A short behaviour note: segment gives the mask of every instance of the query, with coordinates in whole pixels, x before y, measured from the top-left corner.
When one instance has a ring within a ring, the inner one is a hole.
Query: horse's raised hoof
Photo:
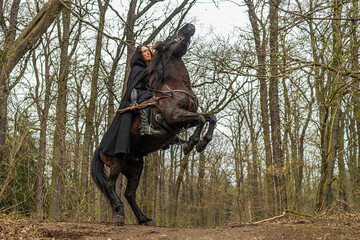
[[[196,146],[196,150],[197,152],[201,152],[206,148],[207,144],[204,140],[201,140]]]
[[[182,148],[183,148],[184,155],[188,155],[186,154],[190,153],[191,150],[190,147],[189,147],[187,142],[186,142],[182,144]]]
[[[113,219],[115,225],[122,226],[125,224],[125,220],[124,216],[118,215],[119,214],[114,214]]]

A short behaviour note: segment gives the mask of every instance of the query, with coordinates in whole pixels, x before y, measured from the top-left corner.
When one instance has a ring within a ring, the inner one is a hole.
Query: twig
[[[306,217],[316,217],[311,215],[300,213],[298,213],[288,209],[286,209],[285,212],[287,212],[291,213],[295,215]]]
[[[316,216],[315,216],[299,213],[296,212],[288,209],[285,209],[283,213],[280,215],[276,216],[266,219],[261,220],[256,222],[242,223],[241,224],[237,223],[231,223],[227,224],[228,226],[233,227],[239,227],[255,225],[260,224],[265,222],[269,222],[273,220],[279,219],[285,217],[287,213],[292,213],[292,214],[304,217],[311,217],[309,218],[318,217]]]
[[[259,224],[261,223],[270,221],[281,218],[285,216],[287,211],[285,210],[282,214],[274,217],[262,220],[255,222],[249,223],[252,224]]]
[[[117,40],[120,41],[125,44],[128,45],[128,43],[122,39],[117,37],[111,36],[103,31],[102,31],[97,27],[91,23],[85,20],[78,14],[70,8],[67,4],[62,1],[64,0],[60,0],[60,1],[68,11],[74,15],[80,21],[88,25],[94,29],[100,32],[105,36],[113,40]]]

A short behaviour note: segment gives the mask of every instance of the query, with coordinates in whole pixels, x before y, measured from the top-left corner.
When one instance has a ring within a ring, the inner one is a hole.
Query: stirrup
[[[151,135],[152,123],[150,123],[148,129],[148,135]]]
[[[151,123],[150,123],[147,128],[147,131],[143,131],[146,129],[140,130],[140,133],[142,136],[147,135],[160,135],[161,133],[160,131],[156,130],[153,128],[153,124]]]

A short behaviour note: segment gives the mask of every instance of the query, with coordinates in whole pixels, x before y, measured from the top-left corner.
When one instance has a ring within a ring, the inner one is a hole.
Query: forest
[[[199,112],[216,114],[218,121],[213,140],[203,152],[183,155],[181,144],[147,155],[137,194],[137,201],[141,209],[160,226],[179,227],[201,227],[218,226],[233,222],[253,222],[279,215],[286,210],[308,215],[345,213],[360,214],[360,135],[359,0],[212,0],[124,0],[120,1],[100,0],[0,0],[0,217],[22,216],[45,220],[112,222],[112,211],[108,202],[96,187],[90,176],[90,162],[94,151],[113,118],[125,89],[131,57],[135,46],[143,43],[150,46],[172,34],[186,23],[193,23],[197,29],[189,50],[183,59],[188,69],[193,89],[199,99]],[[239,26],[232,26],[232,33],[220,35],[198,24],[193,8],[205,3],[217,6],[226,2],[239,12]],[[120,175],[116,188],[125,206],[125,223],[137,223],[123,194],[127,179]],[[181,137],[186,138],[194,131],[190,129],[182,132]]]

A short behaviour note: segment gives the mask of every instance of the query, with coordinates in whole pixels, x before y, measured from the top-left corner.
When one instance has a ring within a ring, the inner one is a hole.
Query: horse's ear
[[[152,48],[156,51],[161,52],[164,50],[165,44],[165,43],[161,41],[157,41],[159,42],[156,42]]]

